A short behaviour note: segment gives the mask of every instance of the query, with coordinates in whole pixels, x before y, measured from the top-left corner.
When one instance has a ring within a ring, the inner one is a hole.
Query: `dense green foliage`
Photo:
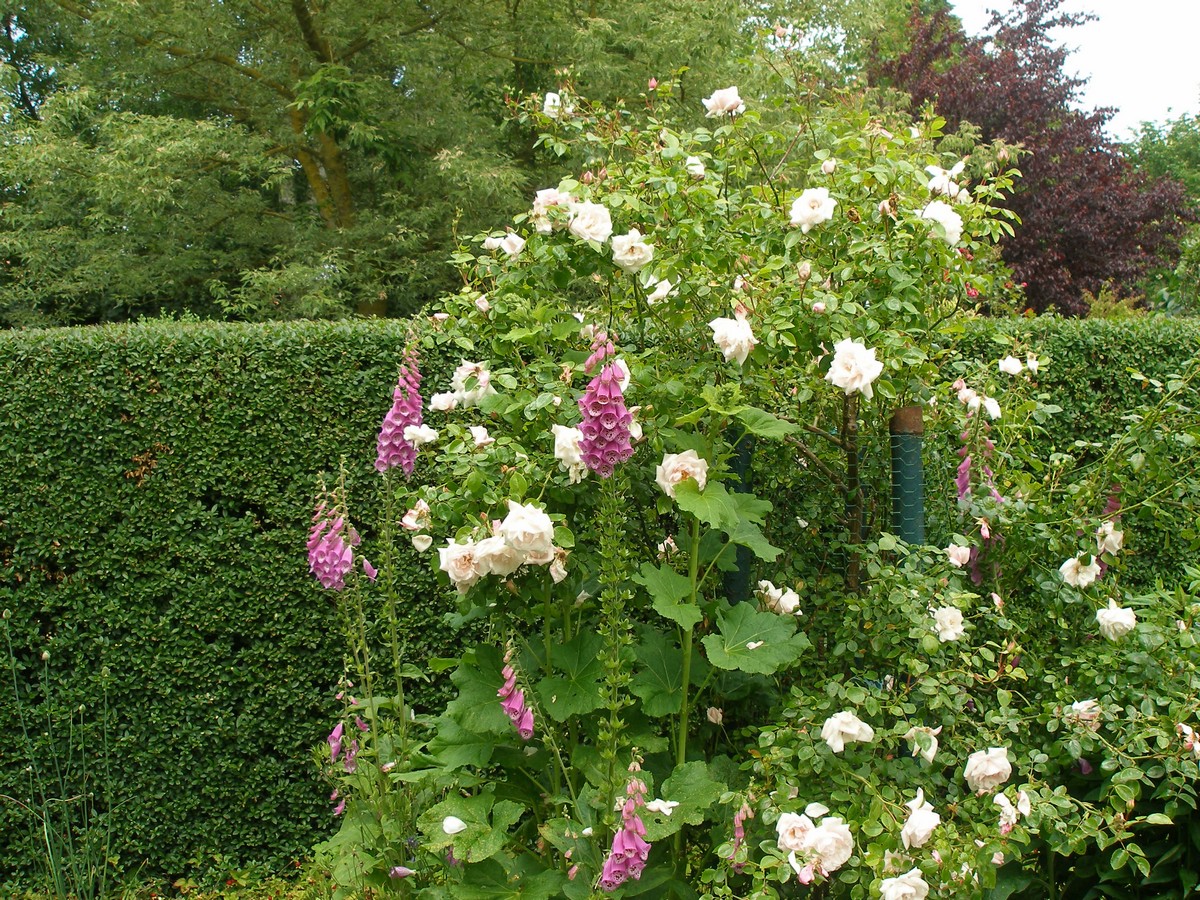
[[[327,732],[342,664],[336,615],[305,569],[304,545],[318,473],[335,470],[345,454],[352,491],[370,470],[368,460],[404,339],[404,323],[228,327],[158,323],[141,327],[6,334],[0,342],[0,370],[8,389],[2,415],[4,470],[0,506],[0,609],[8,609],[26,727],[41,774],[54,782],[54,752],[65,764],[68,720],[85,721],[90,760],[76,755],[64,797],[77,795],[88,770],[115,827],[122,868],[158,874],[211,866],[213,855],[279,861],[304,852],[332,819],[310,763],[310,749]],[[0,727],[7,736],[0,793],[30,798],[29,762],[6,663],[0,701]],[[418,660],[446,642],[428,577],[412,570],[411,647]],[[29,819],[11,803],[0,801],[0,857],[6,870],[28,858]],[[108,707],[108,775],[102,757],[105,689]],[[57,747],[42,731],[55,721]]]
[[[8,609],[24,714],[38,765],[51,769],[52,747],[44,722],[54,722],[58,757],[65,760],[68,719],[89,724],[91,760],[75,755],[76,772],[101,773],[101,723],[107,694],[110,775],[91,784],[108,801],[122,867],[150,876],[211,868],[215,858],[280,862],[303,852],[334,823],[310,755],[340,708],[332,695],[343,669],[334,606],[306,572],[303,548],[318,472],[334,472],[345,455],[350,495],[364,522],[377,521],[371,493],[373,444],[406,339],[404,323],[225,326],[159,323],[133,327],[6,334],[0,342],[0,372],[8,389],[0,414],[4,466],[0,505],[0,610]],[[1200,333],[1190,324],[1157,319],[1121,324],[1041,320],[967,329],[967,351],[987,363],[1015,347],[1036,349],[1047,361],[1036,387],[1064,410],[1046,422],[1044,453],[1073,450],[1074,437],[1103,442],[1147,390],[1127,375],[1131,367],[1162,380],[1200,350]],[[413,559],[403,620],[412,662],[451,651],[456,637],[440,623],[453,601]],[[1181,533],[1150,539],[1137,519],[1138,545],[1128,573],[1142,584],[1175,571],[1189,540],[1186,510],[1179,510]],[[8,736],[0,793],[30,798],[21,726],[9,686],[0,691],[0,730]],[[0,800],[0,882],[31,861],[27,815]],[[444,347],[445,357],[422,360],[430,393],[446,388],[459,348]],[[930,466],[930,505],[950,490],[951,469]]]

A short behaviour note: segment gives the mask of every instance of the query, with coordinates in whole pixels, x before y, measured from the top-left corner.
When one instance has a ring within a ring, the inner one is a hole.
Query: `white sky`
[[[1108,124],[1109,136],[1125,141],[1142,121],[1164,122],[1184,114],[1200,113],[1200,0],[1064,0],[1062,12],[1091,12],[1099,19],[1063,32],[1059,40],[1077,51],[1068,56],[1065,70],[1091,79],[1083,90],[1082,106],[1088,110],[1103,106],[1118,107],[1117,115]],[[970,34],[979,34],[990,19],[989,9],[1009,10],[1012,0],[951,0],[955,11]]]

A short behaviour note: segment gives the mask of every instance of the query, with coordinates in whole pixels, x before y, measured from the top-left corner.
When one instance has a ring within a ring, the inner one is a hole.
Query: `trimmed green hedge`
[[[333,696],[343,665],[332,594],[320,590],[307,571],[305,541],[319,472],[335,470],[345,456],[353,503],[370,500],[376,431],[388,407],[405,340],[405,322],[240,326],[172,323],[0,334],[0,460],[0,610],[8,608],[28,727],[44,774],[54,780],[51,741],[43,735],[48,710],[58,730],[58,759],[65,764],[68,718],[99,723],[107,686],[111,776],[115,805],[109,810],[123,869],[172,875],[213,865],[214,857],[279,864],[306,852],[333,822],[326,790],[317,777],[311,755],[340,709]],[[31,796],[5,647],[0,644],[4,688],[0,688],[0,795]],[[439,624],[445,595],[414,559],[410,632],[416,662],[454,640]],[[28,818],[0,799],[0,875],[29,868]],[[101,731],[87,734],[92,763],[76,751],[72,770],[100,774]],[[103,789],[71,777],[66,793]]]
[[[0,334],[0,375],[6,388],[0,419],[0,610],[8,609],[28,730],[43,768],[51,765],[53,745],[64,761],[67,720],[91,722],[88,749],[96,775],[106,689],[113,803],[109,812],[123,869],[158,878],[248,861],[279,865],[303,853],[332,826],[330,804],[311,757],[339,708],[332,697],[343,666],[332,595],[321,591],[308,574],[304,546],[318,475],[344,460],[359,529],[377,521],[372,504],[374,443],[407,338],[405,321],[246,326],[172,323]],[[1115,323],[1042,320],[973,323],[965,337],[967,352],[991,362],[1018,344],[1051,359],[1037,381],[1065,411],[1047,428],[1049,444],[1069,449],[1076,436],[1099,441],[1120,427],[1119,414],[1145,397],[1126,369],[1161,378],[1200,352],[1200,326],[1162,319]],[[406,622],[414,662],[451,652],[457,637],[440,623],[452,601],[424,566],[413,559]],[[0,691],[0,794],[30,796],[9,672]],[[30,870],[35,858],[26,815],[0,799],[0,883]],[[460,350],[447,346],[444,358],[422,360],[429,391],[444,389]],[[1157,548],[1175,565],[1178,546]],[[417,705],[440,700],[435,685]],[[44,735],[48,715],[60,741]],[[85,755],[76,747],[73,766],[79,772]],[[68,792],[100,786],[68,785]]]

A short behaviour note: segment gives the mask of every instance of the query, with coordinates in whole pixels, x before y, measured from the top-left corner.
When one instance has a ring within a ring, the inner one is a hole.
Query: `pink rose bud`
[[[826,311],[826,306],[824,302],[817,301],[812,305],[812,309],[813,313],[818,314],[822,314]]]
[[[651,77],[648,82],[648,89],[652,91],[656,89],[658,85],[657,78]]]

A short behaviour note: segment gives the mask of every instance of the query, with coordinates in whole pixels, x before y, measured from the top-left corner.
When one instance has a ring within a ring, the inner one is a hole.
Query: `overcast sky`
[[[1077,51],[1068,58],[1066,69],[1090,80],[1084,91],[1083,106],[1088,109],[1104,106],[1118,107],[1118,112],[1108,125],[1110,136],[1123,141],[1143,121],[1159,122],[1200,111],[1200,0],[1064,0],[1063,12],[1092,12],[1099,20],[1062,32],[1061,41]],[[968,33],[979,34],[989,19],[988,9],[1010,9],[1012,0],[951,0]]]

